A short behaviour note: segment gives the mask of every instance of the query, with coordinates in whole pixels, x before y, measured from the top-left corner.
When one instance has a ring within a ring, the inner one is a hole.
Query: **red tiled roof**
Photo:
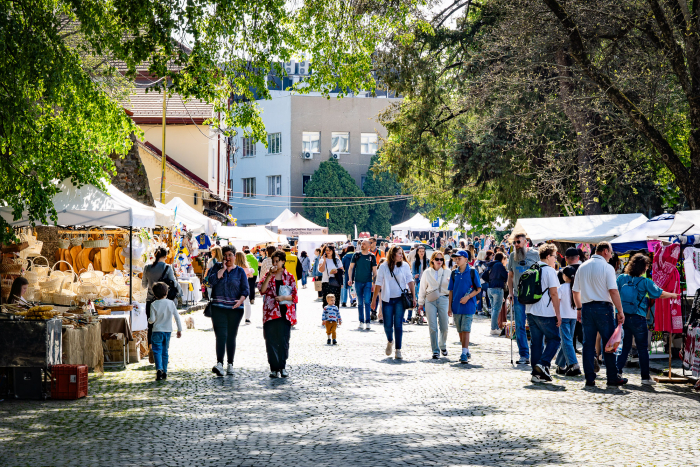
[[[169,156],[166,155],[166,162],[178,171],[187,178],[193,182],[200,185],[208,191],[209,191],[209,184],[176,161]],[[162,158],[162,154],[161,150],[149,142],[139,142],[137,143],[153,153]]]
[[[129,96],[128,102],[124,102],[124,108],[132,114],[132,118],[136,124],[162,124],[162,117],[163,95],[155,91],[146,92],[148,82],[136,81],[136,91]],[[185,102],[178,93],[168,97],[166,112],[166,124],[202,125],[205,120],[213,117],[213,105],[197,99],[192,99]]]

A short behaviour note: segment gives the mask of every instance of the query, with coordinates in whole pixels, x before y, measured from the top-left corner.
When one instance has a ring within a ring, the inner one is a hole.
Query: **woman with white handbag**
[[[446,344],[448,331],[448,288],[451,272],[446,266],[444,254],[438,250],[432,254],[429,267],[424,271],[421,278],[418,299],[419,309],[424,309],[428,320],[433,359],[438,359],[441,351],[443,356],[447,356]]]

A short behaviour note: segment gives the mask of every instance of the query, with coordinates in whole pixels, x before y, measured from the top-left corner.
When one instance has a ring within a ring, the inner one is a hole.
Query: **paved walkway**
[[[214,363],[214,339],[209,320],[195,313],[197,329],[185,331],[182,339],[172,339],[169,381],[155,383],[153,367],[146,362],[130,365],[128,370],[90,378],[90,396],[79,401],[0,402],[0,466],[72,465],[195,466],[206,465],[313,466],[476,465],[583,465],[699,465],[698,427],[700,419],[700,397],[684,386],[641,387],[638,371],[630,373],[630,384],[620,390],[606,389],[584,390],[582,378],[556,379],[550,386],[531,384],[528,369],[511,367],[509,341],[489,336],[487,319],[476,318],[473,329],[472,364],[458,364],[459,343],[453,327],[449,332],[448,357],[432,361],[427,326],[408,326],[404,336],[404,361],[398,362],[384,356],[385,336],[378,324],[370,332],[358,331],[356,309],[341,309],[345,322],[340,328],[337,347],[325,346],[325,332],[320,326],[321,308],[312,289],[301,291],[300,323],[291,335],[290,379],[269,380],[262,334],[260,300],[255,304],[253,325],[240,327],[235,376],[217,378],[209,371]]]

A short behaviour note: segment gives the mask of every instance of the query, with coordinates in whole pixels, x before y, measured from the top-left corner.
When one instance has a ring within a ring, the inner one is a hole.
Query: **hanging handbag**
[[[203,314],[206,318],[207,317],[211,318],[211,311],[212,305],[210,300],[206,305],[204,309]]]
[[[441,290],[441,286],[444,273],[444,267],[441,271],[440,277],[439,279],[438,288],[426,293],[426,301],[429,302],[433,302],[439,299]]]
[[[408,289],[401,289],[401,285],[396,277],[393,273],[393,271],[390,272],[401,290],[401,300],[404,310],[413,308],[413,299],[411,294]]]

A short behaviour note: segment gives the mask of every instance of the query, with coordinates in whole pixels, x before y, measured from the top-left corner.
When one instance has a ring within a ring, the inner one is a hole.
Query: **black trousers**
[[[341,287],[339,286],[331,286],[328,282],[324,282],[322,286],[322,291],[323,307],[327,306],[327,300],[326,298],[328,294],[333,294],[335,297],[335,305],[338,306],[340,305],[340,301]]]
[[[253,304],[254,303],[255,295],[256,284],[257,276],[252,276],[254,277],[248,278],[250,292],[249,293],[249,299],[251,304]]]
[[[235,354],[237,333],[244,314],[244,308],[233,309],[229,309],[216,306],[212,306],[211,317],[216,339],[216,346],[217,362],[223,363],[224,354],[226,353],[228,363],[232,365]]]
[[[263,326],[263,331],[266,344],[266,349],[271,372],[279,371],[286,368],[286,363],[289,353],[289,344],[291,332],[291,323],[284,317],[266,321]]]
[[[149,322],[148,321],[147,337],[148,345],[150,346],[152,342],[152,334],[153,324]],[[151,306],[154,301],[155,300],[150,300],[152,301],[146,301],[146,311],[147,319],[150,319],[150,314]]]

